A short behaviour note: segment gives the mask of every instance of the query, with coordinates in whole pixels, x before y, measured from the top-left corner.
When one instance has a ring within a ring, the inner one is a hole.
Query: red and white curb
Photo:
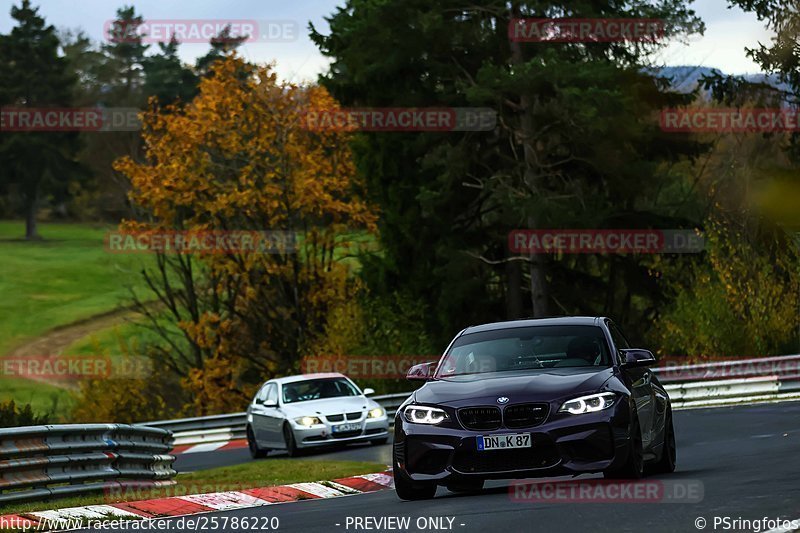
[[[322,499],[374,492],[390,489],[394,487],[391,472],[383,472],[356,476],[329,481],[311,482],[225,492],[180,496],[131,502],[125,502],[41,511],[0,516],[0,524],[14,524],[14,529],[49,529],[49,525],[76,519],[148,519],[184,516],[219,511],[248,508],[306,500]]]
[[[238,440],[193,444],[179,445],[174,447],[170,453],[173,455],[208,452],[224,450],[248,448],[248,442],[244,439],[240,439]]]

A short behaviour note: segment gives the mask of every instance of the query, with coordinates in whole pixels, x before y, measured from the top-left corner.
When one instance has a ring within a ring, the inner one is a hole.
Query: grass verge
[[[12,514],[90,505],[95,505],[215,492],[231,491],[295,483],[329,480],[363,474],[385,471],[386,465],[378,463],[347,461],[327,461],[280,459],[264,459],[228,467],[224,467],[177,475],[177,485],[167,487],[110,491],[106,494],[97,494],[46,501],[11,504],[3,507],[2,514]]]

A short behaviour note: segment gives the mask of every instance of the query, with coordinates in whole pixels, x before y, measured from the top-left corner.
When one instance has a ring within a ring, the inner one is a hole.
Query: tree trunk
[[[615,298],[615,291],[617,282],[618,264],[616,257],[613,255],[609,255],[609,273],[604,314],[610,317],[614,316]]]
[[[541,254],[531,253],[529,267],[530,283],[531,299],[534,318],[545,317],[549,315],[549,294],[547,284],[544,258]],[[529,226],[533,228],[536,226]]]
[[[522,271],[520,261],[508,261],[505,265],[507,283],[506,298],[507,318],[511,320],[521,318],[522,316],[522,295],[521,291],[522,281]]]
[[[528,190],[532,193],[537,190],[537,183],[536,158],[534,150],[534,134],[533,121],[530,98],[523,92],[520,96],[519,103],[522,110],[520,118],[520,136],[523,147],[524,161],[524,180]],[[529,267],[532,316],[536,318],[549,315],[549,299],[544,258],[541,254],[531,253]],[[519,42],[510,41],[512,63],[519,66],[525,62]],[[511,18],[520,18],[519,5],[515,3],[511,9]],[[538,223],[532,214],[528,219],[528,229],[537,229]]]
[[[29,200],[26,211],[26,231],[25,240],[40,240],[41,238],[38,233],[38,229],[36,217],[38,205],[38,199],[36,195],[34,195]]]

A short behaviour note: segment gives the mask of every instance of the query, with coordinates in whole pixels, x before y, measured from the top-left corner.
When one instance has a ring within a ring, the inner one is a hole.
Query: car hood
[[[548,402],[565,399],[573,396],[597,391],[614,373],[613,368],[565,368],[530,371],[515,371],[457,376],[428,382],[415,392],[415,402],[422,403],[444,405],[458,408],[471,405],[496,405],[499,397],[509,397],[509,404],[529,402]]]
[[[291,416],[298,416],[321,415],[326,416],[354,412],[361,412],[378,406],[374,401],[362,396],[353,396],[351,397],[345,397],[315,400],[286,404],[281,407],[284,412]]]

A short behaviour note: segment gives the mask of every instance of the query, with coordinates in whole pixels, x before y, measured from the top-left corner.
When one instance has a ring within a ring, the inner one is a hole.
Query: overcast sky
[[[145,19],[162,20],[183,20],[192,19],[278,21],[282,24],[292,23],[298,34],[293,35],[290,30],[282,29],[283,41],[245,43],[240,49],[241,53],[251,61],[261,62],[276,61],[279,76],[296,82],[312,80],[325,69],[327,62],[307,36],[307,28],[310,20],[320,32],[327,33],[329,27],[323,18],[333,13],[345,0],[240,0],[227,2],[204,0],[128,0]],[[770,34],[753,14],[745,13],[738,8],[728,9],[726,0],[698,0],[692,5],[707,26],[705,37],[693,39],[688,45],[672,44],[658,55],[657,62],[668,65],[698,65],[718,68],[727,74],[758,73],[760,68],[745,56],[745,48],[768,42]],[[103,40],[105,23],[113,19],[117,7],[126,4],[125,0],[33,0],[47,21],[59,28],[81,28],[95,40]],[[184,60],[190,62],[207,51],[208,44],[181,44],[180,55]],[[11,5],[20,1],[0,0],[0,32],[7,33],[13,24],[9,14]]]

